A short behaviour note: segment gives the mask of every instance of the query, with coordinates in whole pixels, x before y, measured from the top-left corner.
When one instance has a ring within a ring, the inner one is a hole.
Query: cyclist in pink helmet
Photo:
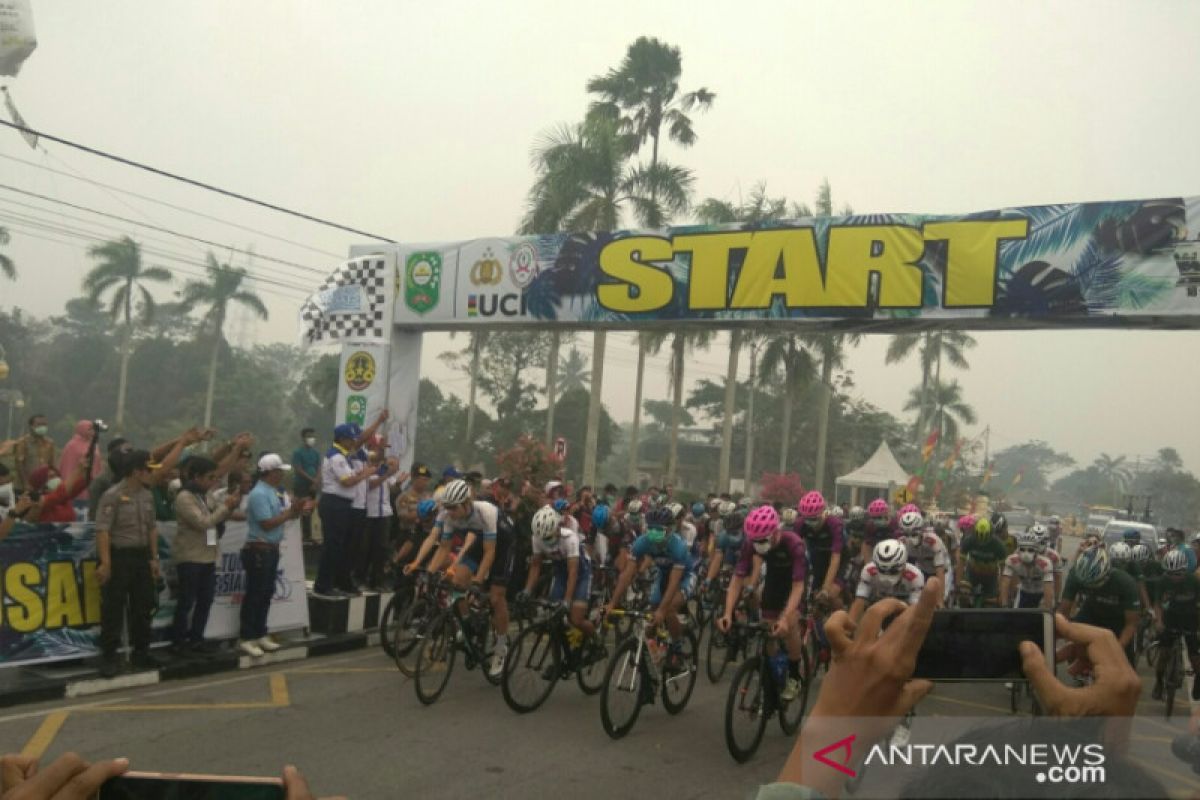
[[[900,517],[907,513],[914,512],[920,514],[921,512],[920,508],[916,504],[912,503],[908,503],[901,508],[898,515]]]
[[[724,613],[716,623],[723,633],[731,629],[735,610],[747,578],[761,574],[765,566],[761,603],[763,618],[774,621],[773,634],[784,639],[789,661],[787,682],[780,695],[785,700],[792,700],[799,694],[802,647],[800,610],[803,602],[807,572],[805,545],[795,531],[779,529],[779,514],[770,506],[761,506],[749,512],[743,525],[745,538],[737,565],[726,596]]]
[[[838,581],[842,554],[844,546],[843,519],[827,513],[825,499],[819,491],[811,491],[801,499],[799,507],[800,518],[795,529],[804,541],[810,560],[810,592],[820,592],[836,609],[841,593]]]
[[[861,557],[865,563],[870,560],[875,546],[880,541],[893,538],[900,538],[897,519],[893,514],[888,502],[881,498],[877,498],[868,505],[868,516],[865,531]]]

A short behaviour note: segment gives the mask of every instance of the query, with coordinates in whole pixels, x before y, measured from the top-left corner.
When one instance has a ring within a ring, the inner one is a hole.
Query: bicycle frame
[[[634,617],[634,626],[633,635],[636,636],[637,645],[631,669],[624,664],[616,678],[616,685],[620,690],[633,692],[634,688],[634,678],[639,669],[646,669],[652,684],[656,691],[674,682],[688,677],[686,672],[669,677],[664,683],[661,679],[662,675],[655,658],[646,658],[648,628],[654,615],[643,612],[632,612],[614,609],[610,616]],[[667,637],[662,629],[654,631],[654,638],[662,647],[666,646]],[[626,676],[627,668],[629,671],[628,680]]]

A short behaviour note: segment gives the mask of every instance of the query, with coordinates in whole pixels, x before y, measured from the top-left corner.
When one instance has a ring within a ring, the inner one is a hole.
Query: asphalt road
[[[601,728],[598,697],[584,697],[573,682],[560,684],[542,709],[530,715],[516,716],[478,672],[465,672],[460,662],[442,699],[430,708],[418,703],[411,684],[377,648],[243,673],[160,685],[92,699],[25,706],[0,717],[0,746],[6,751],[27,750],[51,758],[72,749],[90,760],[124,755],[140,770],[263,775],[277,774],[285,763],[297,763],[319,793],[363,798],[568,797],[576,800],[650,794],[673,798],[742,798],[776,775],[792,744],[772,721],[758,755],[747,765],[737,765],[726,752],[722,719],[730,679],[712,686],[702,674],[688,708],[674,718],[657,706],[644,709],[631,735],[612,742]],[[1177,794],[1200,792],[1200,780],[1168,753],[1170,739],[1185,729],[1187,703],[1169,723],[1162,719],[1162,704],[1150,700],[1147,680],[1134,734],[1138,758]],[[1002,685],[941,685],[919,706],[918,716],[1009,716],[1009,695]]]

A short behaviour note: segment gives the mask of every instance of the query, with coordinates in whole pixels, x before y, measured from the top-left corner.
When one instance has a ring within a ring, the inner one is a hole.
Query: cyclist
[[[884,539],[873,548],[871,561],[864,566],[849,614],[852,621],[858,623],[868,606],[882,599],[893,597],[912,605],[919,600],[925,581],[920,570],[907,562],[907,552],[904,544],[894,539]]]
[[[1051,564],[1053,572],[1054,593],[1055,601],[1061,596],[1063,577],[1066,563],[1059,551],[1050,545],[1051,533],[1045,525],[1036,524],[1028,530],[1036,538],[1040,555],[1046,558]]]
[[[627,533],[626,539],[631,542],[632,540],[641,535],[645,529],[645,518],[643,512],[643,504],[641,500],[633,499],[625,506],[624,522]]]
[[[998,540],[1005,546],[1007,556],[1015,552],[1017,544],[1015,537],[1009,531],[1006,517],[998,511],[992,513],[990,521],[992,528],[992,536]]]
[[[799,521],[796,530],[804,542],[808,554],[811,579],[809,589],[810,593],[817,593],[832,601],[841,595],[836,583],[844,545],[841,519],[827,513],[824,496],[819,491],[812,491],[803,496],[799,505]]]
[[[1061,551],[1062,524],[1061,519],[1058,515],[1051,515],[1045,525],[1049,535],[1049,539],[1048,546],[1055,551]]]
[[[740,513],[736,512],[726,516],[722,532],[716,537],[713,552],[710,556],[705,580],[706,586],[719,576],[722,571],[727,570],[731,571],[735,568],[740,555],[744,539],[744,518]]]
[[[999,568],[1008,555],[1005,545],[992,535],[991,521],[985,517],[975,521],[972,531],[963,540],[960,546],[956,569],[960,589],[974,593],[978,588],[983,605],[994,606],[998,604],[998,586]]]
[[[1084,595],[1074,621],[1106,628],[1114,633],[1132,663],[1132,641],[1137,628],[1140,606],[1136,584],[1126,573],[1113,569],[1107,547],[1099,545],[1080,552],[1068,575],[1058,612],[1068,616],[1079,595]]]
[[[856,506],[849,511],[845,528],[845,543],[840,571],[840,582],[842,589],[842,605],[847,608],[851,603],[860,578],[864,562],[862,555],[865,531],[866,513],[862,507]]]
[[[1055,602],[1053,565],[1048,558],[1039,553],[1040,545],[1038,536],[1030,531],[1016,534],[1017,551],[1005,558],[1000,588],[1000,607],[1009,607],[1009,602],[1013,595],[1013,584],[1017,585],[1014,608],[1053,608]]]
[[[944,581],[946,569],[948,565],[948,552],[942,541],[931,529],[926,527],[925,522],[919,511],[909,511],[901,514],[898,522],[906,548],[907,560],[921,570],[925,579],[935,576]]]
[[[732,625],[733,614],[747,578],[765,571],[761,602],[763,619],[774,622],[772,634],[784,639],[788,657],[788,679],[779,696],[788,702],[798,696],[800,685],[800,662],[802,651],[800,612],[804,597],[807,566],[804,543],[794,531],[780,530],[780,517],[772,506],[764,505],[752,510],[744,521],[745,538],[734,575],[726,595],[724,614],[717,623],[721,631],[728,632]]]
[[[1139,535],[1134,545],[1130,545],[1127,536],[1123,541],[1113,543],[1109,548],[1110,559],[1115,569],[1119,569],[1135,580],[1142,609],[1152,609],[1145,587],[1138,571],[1138,565],[1134,556],[1133,547],[1141,544]],[[1136,530],[1131,532],[1137,537]]]
[[[861,557],[864,563],[870,560],[875,545],[880,541],[897,537],[896,522],[892,516],[891,510],[886,500],[878,498],[870,502],[867,508],[867,519],[864,531],[864,542]]]
[[[590,533],[586,538],[593,561],[598,566],[603,566],[609,563],[610,524],[612,520],[610,508],[607,504],[602,502],[594,507],[591,512],[590,523]]]
[[[1157,601],[1163,575],[1163,566],[1161,560],[1155,557],[1150,548],[1144,544],[1140,544],[1134,548],[1134,560],[1138,565],[1138,572],[1140,580],[1146,592],[1146,596],[1149,600],[1151,610]]]
[[[698,533],[696,526],[686,519],[686,509],[681,503],[671,502],[664,506],[671,512],[673,519],[673,529],[677,531],[684,540],[694,560],[698,556],[697,545]]]
[[[1197,629],[1200,625],[1200,614],[1197,607],[1200,602],[1200,580],[1188,567],[1186,556],[1177,549],[1167,553],[1162,562],[1165,577],[1161,585],[1160,594],[1153,607],[1160,654],[1166,652],[1166,648],[1173,644],[1175,637],[1182,635],[1194,676],[1200,676],[1200,640],[1197,636]],[[1163,678],[1167,659],[1161,656],[1157,661],[1155,679],[1152,696],[1156,700],[1161,699]],[[1192,700],[1200,700],[1200,677],[1193,677]]]
[[[465,480],[455,479],[447,485],[442,496],[442,510],[433,525],[439,540],[439,564],[445,562],[457,531],[466,536],[462,548],[454,562],[454,582],[461,588],[466,588],[470,582],[487,587],[491,606],[491,618],[496,637],[496,646],[488,672],[493,678],[502,675],[507,648],[507,635],[509,620],[506,596],[507,581],[511,573],[514,550],[511,528],[498,525],[498,508],[490,503],[473,500],[470,486]]]
[[[646,519],[647,531],[634,541],[630,551],[631,557],[621,574],[611,599],[605,609],[605,615],[610,614],[632,582],[639,568],[645,569],[652,565],[658,568],[658,578],[654,585],[649,602],[654,609],[652,623],[656,628],[665,623],[670,635],[669,657],[673,666],[678,667],[682,651],[683,626],[677,614],[694,590],[695,576],[692,571],[693,563],[685,543],[678,533],[667,533],[673,522],[671,511],[661,508],[648,513]]]
[[[543,560],[548,559],[553,563],[554,575],[548,598],[551,602],[568,604],[569,623],[590,639],[596,629],[586,615],[591,592],[592,566],[580,534],[565,526],[559,513],[552,506],[543,506],[534,515],[531,522],[532,552],[528,574],[524,588],[517,596],[517,602],[527,601],[538,581]]]
[[[707,552],[707,545],[709,534],[709,521],[704,504],[700,502],[695,502],[691,508],[691,522],[696,527],[697,533],[697,538],[694,547],[694,556],[699,556]]]
[[[796,508],[790,506],[782,509],[779,513],[781,529],[790,530],[794,530],[798,517],[798,513]]]

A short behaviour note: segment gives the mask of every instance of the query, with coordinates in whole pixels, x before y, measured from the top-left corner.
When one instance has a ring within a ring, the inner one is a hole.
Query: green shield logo
[[[351,395],[347,397],[346,414],[346,422],[357,424],[361,426],[365,424],[366,411],[367,405],[367,397],[360,395]]]
[[[440,253],[433,251],[411,253],[406,260],[405,300],[407,307],[420,314],[427,313],[438,304],[442,269],[442,259]]]

